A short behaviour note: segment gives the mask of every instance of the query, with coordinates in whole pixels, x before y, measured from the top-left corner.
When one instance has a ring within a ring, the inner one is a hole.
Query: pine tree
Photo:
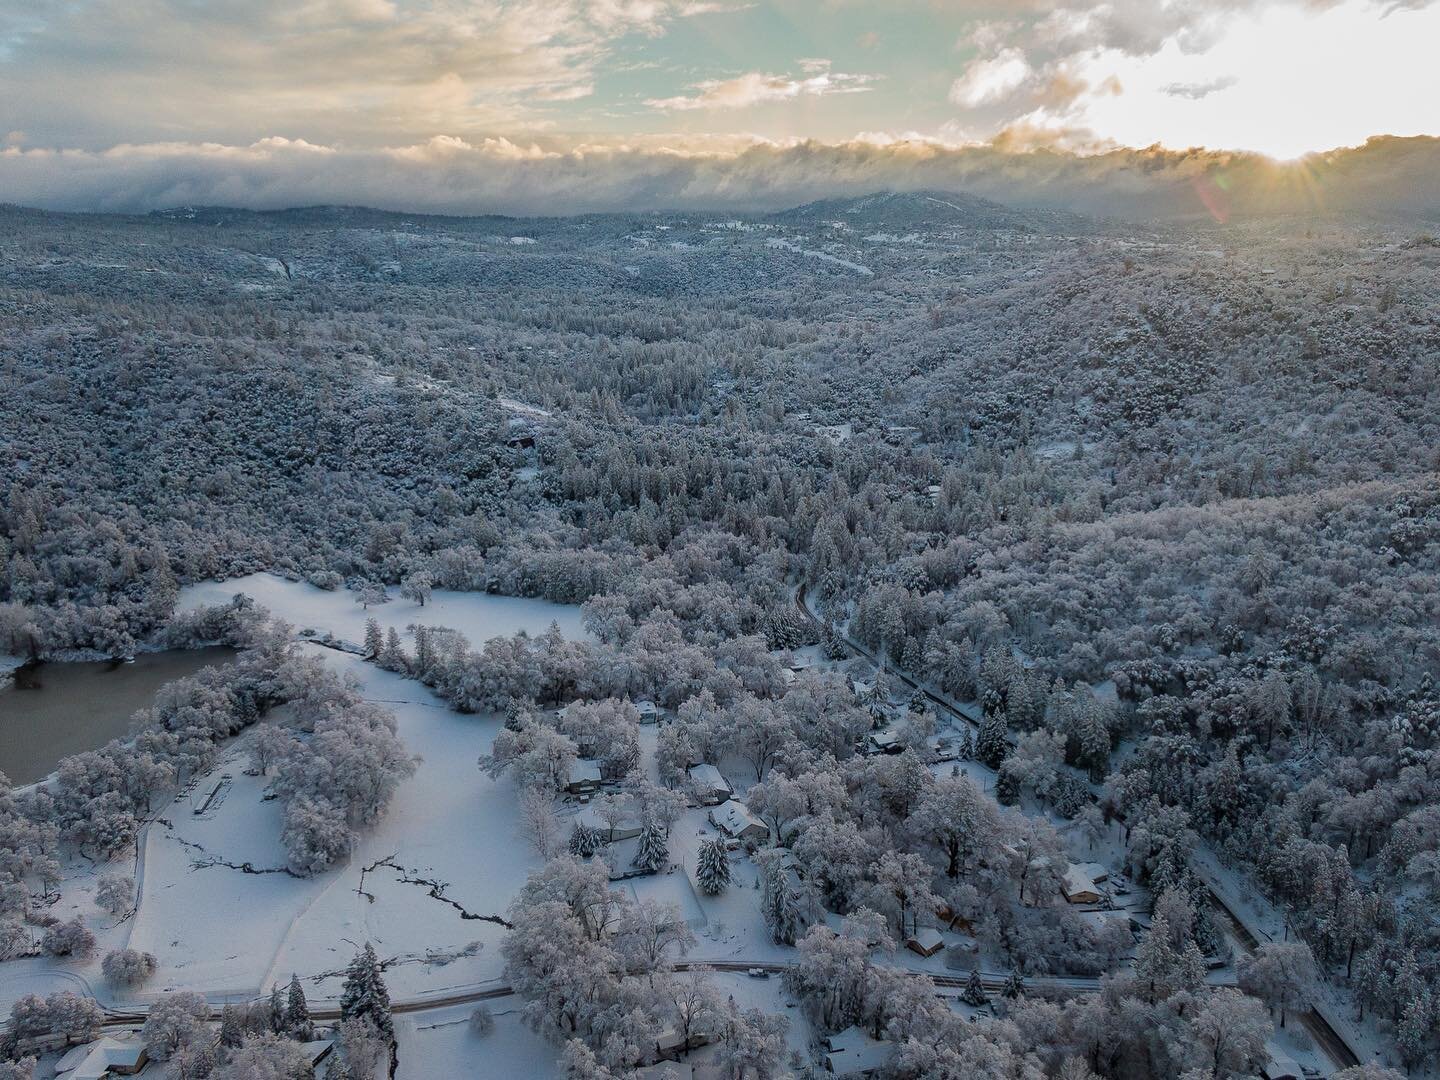
[[[378,621],[371,617],[366,620],[364,646],[367,656],[372,659],[377,659],[384,648],[384,638]]]
[[[657,872],[667,866],[669,861],[668,844],[663,830],[656,821],[647,818],[643,824],[636,853],[632,862],[633,867],[649,872]]]
[[[798,898],[790,886],[788,872],[782,859],[776,853],[766,861],[762,869],[762,914],[775,942],[779,944],[793,945],[803,930]]]
[[[402,672],[407,670],[408,665],[398,632],[394,627],[390,627],[387,632],[384,646],[380,653],[378,662],[381,667],[388,671]]]
[[[414,627],[415,653],[415,671],[423,679],[433,666],[435,659],[434,651],[430,638],[430,633],[425,627],[417,625]]]
[[[231,1048],[239,1047],[245,1038],[244,1016],[242,1010],[232,1004],[226,1004],[222,1010],[220,1033],[220,1041],[222,1045]]]
[[[1002,767],[997,776],[994,791],[996,801],[1003,806],[1014,806],[1018,804],[1020,793],[1020,786],[1015,776],[1009,768]]]
[[[987,713],[981,724],[974,754],[976,760],[992,769],[997,769],[1008,753],[1008,747],[1006,743],[1007,726],[1004,712],[994,711]]]
[[[989,999],[982,982],[978,968],[972,970],[961,995],[961,1001],[973,1007],[981,1007],[989,1003]]]
[[[696,873],[696,878],[702,892],[708,895],[719,895],[731,882],[731,873],[724,841],[718,840],[703,841],[699,849]]]
[[[1018,969],[1012,969],[1002,991],[1004,997],[1008,999],[1016,999],[1026,995],[1027,989],[1023,977]]]
[[[368,942],[350,963],[343,986],[340,1002],[340,1013],[342,1020],[355,1019],[368,1020],[385,1038],[394,1040],[394,1033],[389,994],[384,982],[381,965],[372,945]]]
[[[278,1033],[283,1032],[286,1027],[286,1013],[284,997],[280,988],[277,983],[272,989],[269,1001],[269,1026],[273,1032]]]
[[[297,975],[293,974],[288,989],[285,1008],[285,1029],[292,1037],[300,1041],[309,1041],[314,1036],[314,1026],[311,1020],[305,993]]]
[[[580,822],[575,822],[568,843],[568,852],[580,859],[588,858],[596,853],[601,845],[600,838],[597,831]]]

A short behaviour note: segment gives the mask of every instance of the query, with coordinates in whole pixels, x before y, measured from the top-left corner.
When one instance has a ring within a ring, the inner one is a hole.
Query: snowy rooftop
[[[701,763],[690,767],[687,772],[691,780],[702,789],[730,791],[731,787],[715,765],[708,763]]]
[[[857,1026],[852,1026],[827,1038],[826,1043],[829,1050],[828,1060],[831,1071],[839,1076],[858,1075],[881,1068],[888,1062],[893,1048],[890,1044],[870,1037],[868,1033]]]
[[[739,836],[748,829],[765,829],[768,833],[768,828],[740,802],[732,799],[712,808],[709,815],[712,822],[731,836]]]
[[[111,1069],[137,1070],[145,1055],[144,1044],[136,1037],[124,1037],[106,1036],[98,1041],[76,1048],[65,1055],[56,1066],[56,1073],[67,1073],[71,1080],[99,1080],[109,1074]]]

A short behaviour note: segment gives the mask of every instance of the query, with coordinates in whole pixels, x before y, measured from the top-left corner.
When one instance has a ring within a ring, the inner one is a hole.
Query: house
[[[578,758],[570,767],[566,790],[569,794],[580,795],[592,794],[600,789],[602,776],[599,763]]]
[[[659,717],[659,708],[654,701],[643,700],[632,703],[639,716],[640,724],[653,724],[657,722]]]
[[[1094,863],[1070,864],[1063,875],[1062,891],[1067,901],[1073,904],[1090,904],[1099,903],[1105,895],[1098,885],[1108,879],[1108,870],[1103,865]]]
[[[888,1064],[893,1048],[889,1043],[872,1038],[867,1031],[854,1025],[824,1039],[827,1069],[836,1076],[851,1077],[862,1077],[874,1075]]]
[[[144,1043],[135,1035],[106,1036],[94,1042],[75,1048],[64,1056],[56,1065],[56,1072],[67,1074],[70,1080],[102,1080],[107,1077],[130,1076],[139,1073],[146,1065],[148,1057]]]
[[[710,809],[708,816],[710,822],[727,835],[738,840],[762,840],[769,835],[769,828],[743,804],[732,798]]]
[[[732,798],[733,790],[715,765],[707,763],[693,765],[687,770],[690,781],[697,798],[703,803],[709,805],[717,805]]]
[[[585,826],[597,834],[603,842],[610,843],[626,840],[636,837],[640,834],[642,826],[638,817],[627,816],[616,821],[613,825],[601,815],[599,807],[592,803],[581,808],[575,817],[575,822]]]
[[[898,733],[890,729],[882,729],[871,733],[867,736],[866,745],[866,752],[872,754],[899,754],[905,749]]]
[[[1261,1070],[1261,1076],[1266,1080],[1305,1080],[1302,1067],[1281,1048],[1272,1041],[1266,1041],[1267,1059]]]
[[[944,947],[944,940],[939,930],[932,927],[921,927],[912,935],[906,939],[905,944],[907,948],[923,957],[929,957],[934,955]]]

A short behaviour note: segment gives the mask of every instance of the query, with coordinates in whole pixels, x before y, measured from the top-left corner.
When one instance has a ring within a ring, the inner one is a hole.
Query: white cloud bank
[[[441,137],[422,144],[379,150],[342,149],[272,138],[251,145],[163,144],[121,146],[103,152],[0,149],[0,200],[51,209],[138,212],[183,205],[221,205],[263,209],[341,203],[413,212],[539,214],[678,208],[755,210],[784,207],[826,196],[856,195],[883,189],[960,189],[1018,206],[1047,206],[1138,218],[1327,210],[1440,212],[1440,138],[1376,139],[1364,145],[1281,165],[1256,155],[1124,150],[1084,156],[1049,150],[1018,151],[1003,143],[953,148],[931,142],[755,144],[743,149],[710,150],[591,146],[557,151],[498,139],[474,143]]]

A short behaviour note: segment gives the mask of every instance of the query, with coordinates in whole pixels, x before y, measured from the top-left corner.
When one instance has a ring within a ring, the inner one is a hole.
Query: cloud
[[[1018,206],[1064,207],[1131,218],[1177,217],[1210,213],[1219,197],[1226,214],[1336,210],[1436,212],[1440,207],[1440,138],[1374,139],[1362,146],[1282,165],[1253,154],[1118,149],[1086,156],[1009,141],[960,148],[923,140],[731,145],[705,139],[696,144],[586,145],[564,148],[500,139],[471,142],[451,136],[395,148],[345,149],[277,138],[244,145],[170,143],[122,146],[101,152],[0,149],[0,189],[9,201],[54,209],[137,212],[180,205],[224,205],[261,209],[340,203],[411,212],[545,214],[664,208],[725,211],[779,208],[826,196],[858,195],[877,190],[961,189]]]
[[[871,90],[877,76],[832,72],[830,60],[805,59],[798,61],[802,75],[776,75],[753,72],[722,80],[707,80],[690,85],[693,94],[646,100],[646,104],[654,109],[666,111],[719,110],[744,108],[763,104],[789,101],[802,98],[865,92]]]
[[[734,6],[681,0],[247,0],[239,4],[196,3],[192,0],[92,0],[80,4],[0,0],[0,96],[6,116],[42,145],[101,147],[120,141],[161,141],[182,137],[246,142],[273,132],[355,144],[378,144],[436,131],[468,133],[536,129],[554,120],[545,104],[585,98],[626,36],[657,36],[680,19]]]
[[[1160,88],[1161,92],[1173,96],[1197,100],[1235,85],[1238,80],[1233,76],[1223,76],[1202,82],[1166,84]]]
[[[949,92],[949,100],[963,107],[973,108],[1003,100],[1025,84],[1033,73],[1022,51],[1017,48],[1011,47],[1002,50],[995,56],[971,63],[962,76],[954,81]]]

